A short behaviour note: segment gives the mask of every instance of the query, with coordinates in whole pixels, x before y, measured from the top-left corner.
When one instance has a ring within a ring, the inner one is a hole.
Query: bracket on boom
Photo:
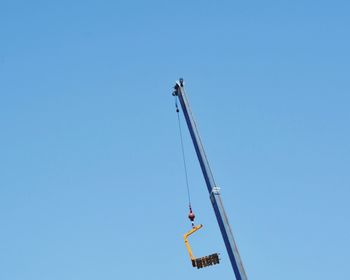
[[[184,234],[184,238],[185,244],[191,259],[192,265],[193,267],[197,267],[197,269],[217,264],[220,262],[218,253],[216,253],[206,256],[199,258],[195,258],[192,252],[192,250],[190,246],[188,241],[188,237],[201,228],[202,228],[202,224],[198,224],[200,225],[195,226],[188,232]]]

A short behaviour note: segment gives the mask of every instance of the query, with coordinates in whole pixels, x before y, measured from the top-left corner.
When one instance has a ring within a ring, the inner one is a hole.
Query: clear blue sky
[[[350,132],[349,128],[350,116],[350,5],[348,1],[227,1],[1,1],[0,6],[0,280],[199,279],[234,279],[198,164],[187,131],[185,144],[188,162],[194,209],[204,228],[193,240],[194,253],[199,256],[215,252],[221,252],[222,264],[199,271],[192,268],[181,236],[191,227],[187,219],[187,202],[172,88],[177,77],[184,76],[189,97],[216,181],[222,189],[223,199],[249,279],[283,280],[308,279],[349,280],[350,241]]]

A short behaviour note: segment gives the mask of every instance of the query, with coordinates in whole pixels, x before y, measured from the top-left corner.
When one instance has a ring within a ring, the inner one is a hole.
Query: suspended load
[[[219,264],[220,261],[218,253],[216,253],[206,256],[198,258],[194,256],[188,240],[188,237],[194,233],[195,232],[202,228],[202,224],[198,224],[200,225],[195,226],[188,232],[184,234],[184,239],[186,247],[190,256],[191,261],[193,267],[197,267],[197,269],[217,264]]]

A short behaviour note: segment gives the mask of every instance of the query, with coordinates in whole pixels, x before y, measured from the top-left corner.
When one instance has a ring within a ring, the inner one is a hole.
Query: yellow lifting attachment
[[[191,261],[193,267],[197,267],[197,269],[217,264],[219,264],[219,256],[217,253],[207,256],[199,258],[195,258],[192,252],[192,250],[188,241],[188,237],[194,233],[195,232],[202,228],[202,224],[198,224],[200,225],[195,226],[188,232],[184,234],[184,239],[186,247],[190,256]]]

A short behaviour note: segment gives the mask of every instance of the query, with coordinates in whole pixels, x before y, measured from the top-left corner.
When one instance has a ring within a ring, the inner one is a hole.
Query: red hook
[[[192,224],[193,227],[194,225],[194,223],[195,215],[192,210],[191,206],[189,206],[189,210],[190,210],[188,217],[190,220]]]

